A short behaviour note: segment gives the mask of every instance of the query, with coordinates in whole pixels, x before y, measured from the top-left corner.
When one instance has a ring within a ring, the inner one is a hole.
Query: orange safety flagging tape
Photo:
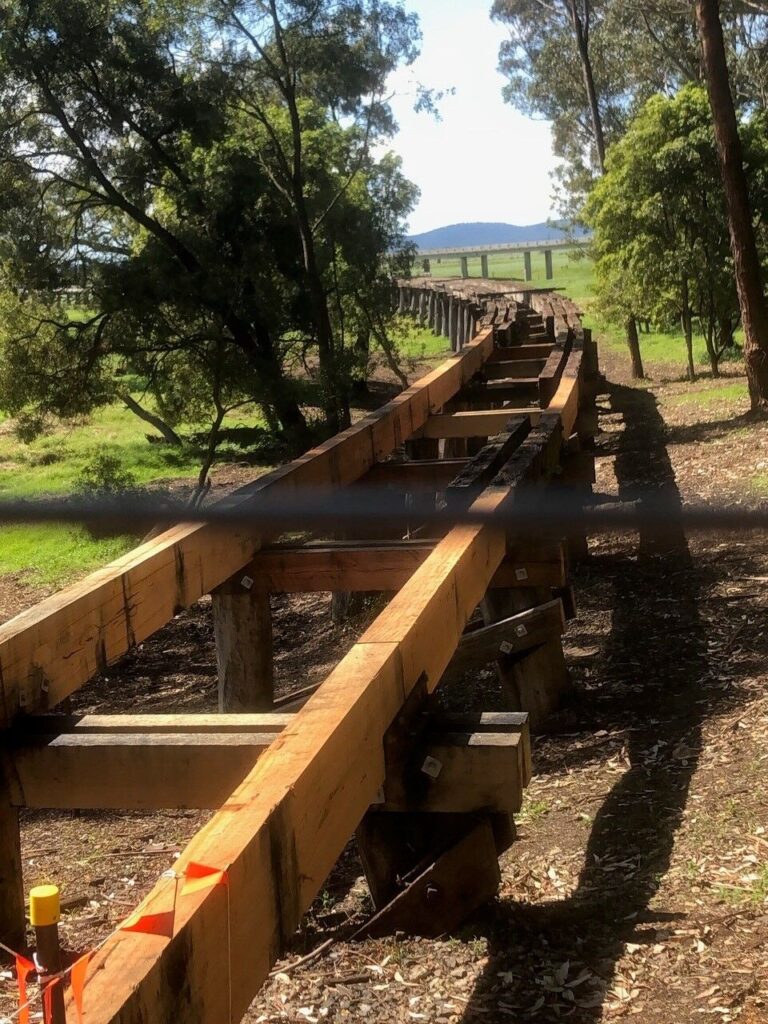
[[[227,871],[192,862],[186,866],[185,881],[181,891],[182,896],[189,895],[196,892],[219,885],[228,885]]]
[[[43,991],[43,1012],[44,1024],[53,1024],[52,991],[55,986],[60,983],[61,978],[56,978],[48,984]]]
[[[151,934],[173,938],[174,931],[175,909],[168,911],[144,915],[135,914],[117,930],[128,932]]]
[[[87,970],[92,954],[93,953],[86,953],[71,967],[70,976],[72,995],[77,1012],[80,1024],[83,1024],[83,1016],[84,988]]]
[[[36,971],[35,965],[30,961],[19,954],[15,954],[17,976],[19,1003],[19,1024],[29,1024],[30,1018],[30,1014],[27,996],[27,976],[31,973]]]

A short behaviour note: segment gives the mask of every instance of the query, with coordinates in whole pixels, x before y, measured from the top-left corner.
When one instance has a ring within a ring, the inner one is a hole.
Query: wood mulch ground
[[[684,536],[673,518],[662,535],[603,536],[590,542],[590,559],[572,574],[580,609],[564,640],[574,683],[573,698],[534,742],[534,775],[519,822],[519,838],[503,859],[500,897],[456,934],[437,941],[396,937],[357,944],[346,939],[371,910],[353,846],[346,851],[286,955],[248,1013],[248,1022],[307,1021],[429,1022],[603,1020],[631,1017],[650,1024],[768,1020],[768,555],[768,541],[758,534]],[[627,386],[622,359],[602,359],[611,385],[600,401],[597,491],[629,501],[649,487],[689,500],[756,501],[753,481],[768,463],[768,425],[747,422],[744,400],[711,395],[734,382],[701,382],[702,402],[688,400],[689,386],[673,381]],[[26,814],[23,829],[26,883],[55,879],[75,903],[62,928],[71,948],[85,948],[117,925],[206,817],[195,811],[164,814]],[[201,602],[76,696],[75,710],[204,710],[215,706],[215,664],[209,606]],[[327,596],[274,600],[279,691],[322,677],[365,626],[363,619],[335,629],[330,622]],[[10,1009],[13,984],[0,978],[0,1012]]]

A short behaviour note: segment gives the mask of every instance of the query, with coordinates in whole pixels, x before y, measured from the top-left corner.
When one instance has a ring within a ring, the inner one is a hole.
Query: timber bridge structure
[[[424,513],[436,507],[504,511],[524,486],[552,502],[564,491],[590,491],[597,351],[573,304],[559,295],[510,291],[482,294],[463,283],[411,280],[396,284],[399,305],[453,340],[455,354],[378,410],[297,460],[263,477],[228,500],[243,509],[304,487],[326,492],[368,484],[401,493],[414,519],[409,535],[330,539],[327,532],[300,543],[261,536],[249,525],[180,524],[0,627],[3,765],[0,795],[0,930],[7,944],[24,942],[24,900],[19,838],[19,808],[106,809],[212,808],[214,813],[136,910],[142,920],[170,922],[165,930],[118,930],[108,937],[89,965],[84,994],[84,1024],[223,1024],[240,1020],[351,837],[355,834],[377,914],[365,926],[369,936],[397,928],[424,935],[448,930],[497,890],[499,854],[514,841],[514,818],[531,773],[531,734],[569,688],[561,636],[574,609],[567,576],[568,558],[583,549],[584,537],[541,538],[486,522],[437,528]],[[222,711],[216,715],[143,714],[72,717],[60,712],[68,696],[208,593],[212,596]],[[276,706],[272,693],[270,592],[380,591],[393,596],[315,692]],[[434,695],[441,683],[496,664],[505,710],[463,713],[441,711]]]

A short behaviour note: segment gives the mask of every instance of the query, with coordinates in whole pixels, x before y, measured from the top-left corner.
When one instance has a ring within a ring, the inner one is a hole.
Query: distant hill
[[[408,239],[413,242],[421,249],[433,249],[540,241],[557,241],[565,238],[565,232],[557,227],[545,222],[525,226],[491,222],[472,222],[445,226],[412,236]]]

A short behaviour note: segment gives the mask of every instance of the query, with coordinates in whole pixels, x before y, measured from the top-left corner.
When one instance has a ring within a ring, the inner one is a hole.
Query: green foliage
[[[76,490],[86,493],[101,495],[113,495],[130,490],[136,487],[136,477],[130,470],[126,468],[121,459],[112,453],[101,451],[96,451],[86,460],[77,477],[75,483]]]
[[[733,343],[733,334],[740,313],[733,277],[725,205],[708,102],[702,88],[688,84],[673,98],[658,96],[651,98],[609,152],[606,175],[596,183],[585,208],[585,217],[595,234],[597,313],[616,323],[634,315],[650,318],[664,330],[681,322],[692,354],[693,318],[697,317],[714,373],[726,348]],[[768,163],[768,151],[755,125],[746,125],[744,134],[753,160],[764,168]]]
[[[0,407],[40,427],[48,416],[71,419],[125,396],[128,378],[145,381],[137,409],[152,405],[165,425],[209,425],[203,473],[214,456],[226,414],[249,402],[259,404],[272,430],[280,430],[299,448],[311,435],[291,370],[300,361],[316,376],[330,430],[346,405],[353,372],[366,358],[371,338],[386,346],[388,284],[384,257],[405,258],[403,222],[416,196],[393,157],[375,158],[372,149],[393,131],[392,115],[382,97],[385,78],[400,62],[414,59],[419,36],[415,18],[385,0],[323,0],[309,7],[301,0],[280,0],[269,7],[246,0],[219,2],[42,0],[23,9],[5,0],[0,6],[0,284],[4,296],[0,319]],[[88,313],[75,316],[58,307],[57,296],[72,285],[85,286]]]
[[[654,94],[671,95],[688,83],[701,83],[701,61],[693,5],[673,0],[558,0],[546,4],[535,0],[494,0],[493,16],[510,27],[510,39],[501,45],[500,68],[506,77],[505,98],[523,112],[552,121],[555,153],[566,161],[558,174],[564,190],[562,197],[564,211],[577,214],[598,168],[582,63],[574,32],[574,11],[587,27],[587,45],[607,147],[620,139],[643,104]],[[768,20],[758,6],[737,0],[722,0],[721,13],[736,101],[743,111],[768,111]]]

